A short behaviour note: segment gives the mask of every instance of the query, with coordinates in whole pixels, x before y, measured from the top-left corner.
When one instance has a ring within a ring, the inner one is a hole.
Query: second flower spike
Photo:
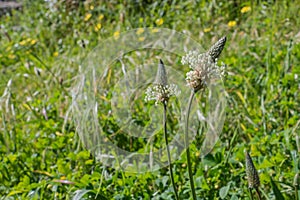
[[[167,76],[165,66],[161,59],[158,65],[158,68],[155,80],[153,85],[147,88],[146,93],[145,101],[148,101],[155,100],[155,104],[158,104],[159,102],[164,103],[164,104],[168,102],[170,97],[179,95],[180,91],[178,91],[177,86],[174,84],[168,84]]]
[[[215,63],[216,60],[220,55],[226,43],[227,38],[226,37],[225,35],[224,37],[223,37],[220,39],[209,49],[208,54],[209,54]]]
[[[255,188],[257,189],[259,187],[260,183],[260,181],[258,173],[254,165],[251,157],[247,151],[245,151],[246,163],[246,173],[247,175],[249,188]]]

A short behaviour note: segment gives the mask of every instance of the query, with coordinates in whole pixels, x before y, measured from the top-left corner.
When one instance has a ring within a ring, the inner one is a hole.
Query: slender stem
[[[194,184],[192,170],[190,155],[190,152],[188,138],[188,131],[189,123],[188,125],[189,119],[189,117],[191,106],[195,93],[193,90],[192,92],[189,99],[188,106],[186,113],[185,131],[185,144],[187,160],[188,171],[190,183],[193,199],[194,200],[196,200],[196,194]]]
[[[263,199],[261,197],[260,191],[259,193],[259,188],[255,188],[258,198],[259,200]]]
[[[248,187],[250,195],[250,199],[253,200],[253,197],[252,190],[253,189],[249,188]]]
[[[164,115],[163,119],[164,129],[164,134],[166,146],[168,159],[168,163],[169,167],[170,175],[171,180],[174,191],[175,196],[176,200],[180,199],[178,197],[178,196],[173,175],[171,159],[169,147],[168,143],[167,126],[167,115],[166,117],[167,109],[167,102],[165,101],[163,102],[164,108]]]

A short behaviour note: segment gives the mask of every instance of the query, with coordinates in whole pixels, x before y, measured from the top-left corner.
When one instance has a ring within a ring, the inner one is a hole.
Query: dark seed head
[[[223,37],[216,42],[210,49],[208,52],[208,53],[211,57],[213,60],[214,61],[219,57],[226,43],[226,36]]]
[[[247,151],[245,151],[246,163],[246,173],[247,175],[249,188],[258,188],[260,184],[259,176],[257,171],[254,165],[250,155],[249,155]]]

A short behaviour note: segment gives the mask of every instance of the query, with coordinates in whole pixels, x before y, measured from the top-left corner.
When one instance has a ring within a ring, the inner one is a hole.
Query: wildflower
[[[233,27],[236,26],[237,22],[235,21],[229,21],[228,24],[229,27]]]
[[[11,50],[12,48],[12,46],[8,46],[5,51],[7,51],[7,52]]]
[[[31,46],[32,45],[36,44],[37,41],[34,39],[33,38],[30,42]]]
[[[142,28],[138,28],[136,32],[137,35],[139,35],[143,33],[144,31],[144,29]]]
[[[214,62],[217,58],[218,58],[222,51],[225,45],[226,41],[226,37],[224,36],[213,45],[208,52],[209,56],[210,55]]]
[[[260,185],[260,181],[258,173],[254,165],[250,155],[249,155],[247,151],[245,151],[246,163],[246,173],[247,175],[249,188],[256,188],[256,190],[259,186]]]
[[[8,57],[10,59],[15,59],[17,57],[13,54],[9,54]]]
[[[204,53],[200,53],[197,51],[189,51],[186,55],[182,57],[181,64],[188,64],[192,70],[186,74],[186,80],[188,85],[195,90],[191,94],[185,116],[186,116],[185,121],[186,119],[185,128],[185,134],[184,138],[186,150],[186,154],[189,178],[192,195],[194,200],[196,199],[196,195],[193,177],[192,170],[192,166],[190,156],[190,152],[188,140],[189,136],[189,127],[188,123],[189,121],[190,109],[196,92],[200,90],[205,89],[205,87],[213,78],[223,76],[224,72],[223,73],[224,66],[220,67],[216,64],[216,60],[222,51],[224,47],[226,41],[226,37],[224,37],[214,45],[208,51]]]
[[[155,81],[155,83],[159,85],[166,86],[168,83],[166,72],[165,67],[161,59],[160,62],[158,66],[158,69]]]
[[[173,96],[177,96],[179,93],[178,89],[177,91],[177,86],[173,84],[168,85],[167,77],[164,65],[161,59],[160,62],[158,66],[158,69],[155,81],[153,86],[147,88],[146,93],[145,101],[149,101],[153,100],[157,101],[155,103],[157,106],[158,102],[166,103],[172,95]]]
[[[145,40],[145,37],[140,37],[139,36],[138,41],[142,41],[141,42]]]
[[[155,21],[156,25],[160,26],[161,25],[164,23],[163,19],[161,18],[159,19],[158,19]]]
[[[53,54],[54,57],[57,57],[59,54],[56,50]]]
[[[84,21],[88,21],[92,16],[92,15],[93,14],[89,13],[85,15],[84,20]]]
[[[27,42],[26,40],[22,40],[21,42],[18,43],[22,46],[25,46]]]
[[[209,82],[211,80],[216,77],[223,77],[225,73],[225,65],[223,64],[219,67],[216,63],[217,59],[221,53],[223,49],[226,42],[226,37],[223,37],[216,43],[210,48],[208,52],[202,54],[197,51],[192,51],[188,52],[185,56],[182,57],[181,63],[185,65],[185,64],[189,65],[189,67],[193,70],[186,74],[186,79],[188,86],[189,86],[194,89],[194,93],[200,90],[205,88],[205,87]]]
[[[251,11],[251,7],[250,6],[246,6],[241,9],[241,13],[245,13]]]
[[[156,33],[160,31],[158,30],[160,29],[155,28],[151,29],[151,31],[152,33]]]
[[[205,32],[209,32],[213,29],[210,27],[208,28],[204,28],[204,32],[207,33]]]
[[[101,28],[103,26],[99,23],[95,25],[97,26],[94,27],[94,29],[97,33]]]
[[[100,16],[99,14],[98,20],[102,20],[104,17],[104,15],[102,13]]]
[[[118,32],[117,30],[116,33],[115,31],[113,35],[116,40],[119,38],[120,34],[119,30]]]

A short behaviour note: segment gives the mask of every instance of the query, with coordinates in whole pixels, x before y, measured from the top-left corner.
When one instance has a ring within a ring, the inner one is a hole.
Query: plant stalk
[[[253,189],[249,188],[248,187],[250,195],[250,199],[253,200],[253,197],[252,190]]]
[[[194,183],[193,179],[192,168],[190,154],[189,144],[188,139],[188,131],[189,123],[188,125],[190,112],[192,102],[194,98],[195,94],[195,93],[193,90],[192,92],[189,99],[188,106],[186,113],[185,130],[185,144],[187,160],[188,173],[190,182],[191,189],[193,200],[196,200],[196,195]]]
[[[263,199],[261,197],[260,191],[259,193],[259,188],[255,188],[258,198],[259,200]]]
[[[175,198],[176,200],[180,199],[178,197],[177,190],[176,188],[174,179],[173,174],[171,159],[170,152],[168,144],[168,140],[167,127],[167,102],[165,101],[163,102],[164,108],[163,124],[164,126],[164,136],[166,145],[168,160],[169,169],[170,173],[170,176],[173,188],[175,196]]]

